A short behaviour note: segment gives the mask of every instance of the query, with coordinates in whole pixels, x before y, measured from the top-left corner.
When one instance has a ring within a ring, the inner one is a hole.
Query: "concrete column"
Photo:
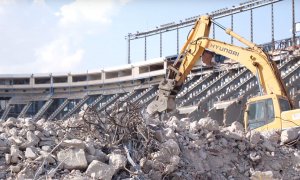
[[[102,70],[101,73],[101,80],[105,80],[106,78],[106,74],[104,70]]]
[[[132,75],[135,77],[139,75],[139,67],[134,67],[133,65],[132,70]]]
[[[32,74],[30,78],[30,79],[29,83],[31,87],[32,86],[35,84],[34,79],[34,75]]]
[[[68,75],[68,83],[71,84],[72,82],[72,74],[70,72]]]

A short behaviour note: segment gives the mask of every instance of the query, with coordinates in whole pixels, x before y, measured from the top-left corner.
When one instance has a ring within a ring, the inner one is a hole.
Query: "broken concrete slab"
[[[290,129],[283,130],[281,133],[281,138],[280,136],[281,143],[285,144],[286,143],[290,142],[298,138],[299,134],[298,135],[299,131],[299,128],[288,128]]]
[[[63,163],[63,167],[70,170],[77,169],[82,170],[86,169],[88,164],[87,163],[86,156],[85,158],[85,153],[83,149],[73,148],[75,149],[69,149],[63,150],[58,152],[57,157],[59,161]]]
[[[277,131],[273,131],[273,130],[271,131],[261,132],[261,134],[263,138],[268,140],[273,143],[278,143],[280,139],[280,135]]]
[[[274,180],[273,173],[272,171],[267,171],[263,172],[259,171],[255,171],[251,173],[251,175],[250,179],[253,180],[263,180],[261,179],[266,180]]]
[[[205,129],[211,131],[219,130],[219,126],[218,122],[208,117],[206,118],[202,118],[198,121],[198,125],[203,129]]]
[[[34,159],[38,157],[37,152],[37,150],[35,148],[31,147],[27,147],[25,153],[25,157],[29,159]]]
[[[111,165],[116,171],[124,167],[125,167],[126,163],[127,163],[127,159],[124,155],[120,154],[112,153],[113,154],[109,154],[109,165]]]
[[[11,161],[11,163],[17,163],[19,162],[19,158],[23,158],[24,157],[22,151],[20,151],[18,146],[14,145],[12,145],[10,149]]]
[[[32,131],[28,131],[26,136],[27,138],[27,142],[28,146],[33,146],[37,145],[40,141],[40,140]]]
[[[115,170],[113,166],[109,165],[99,161],[95,160],[89,164],[89,165],[85,173],[92,178],[107,180],[111,180],[113,175],[114,175]]]
[[[85,149],[85,145],[83,141],[78,139],[72,139],[70,140],[64,140],[61,144],[61,146],[66,147],[72,147],[81,149]]]

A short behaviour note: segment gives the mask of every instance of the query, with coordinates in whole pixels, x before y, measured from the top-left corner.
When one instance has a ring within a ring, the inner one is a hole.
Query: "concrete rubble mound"
[[[283,131],[281,134],[274,132],[261,133],[257,132],[244,132],[242,124],[235,122],[228,127],[219,126],[217,122],[209,117],[198,120],[193,120],[189,118],[177,118],[175,115],[164,120],[160,120],[143,116],[140,110],[133,105],[128,105],[120,111],[114,109],[111,113],[99,114],[94,110],[88,108],[81,111],[78,116],[70,118],[64,121],[46,121],[42,119],[35,121],[29,118],[22,119],[10,118],[4,122],[0,122],[0,179],[76,179],[80,180],[97,179],[109,180],[114,179],[171,179],[175,180],[188,179],[287,179],[300,179],[300,130],[296,128]]]

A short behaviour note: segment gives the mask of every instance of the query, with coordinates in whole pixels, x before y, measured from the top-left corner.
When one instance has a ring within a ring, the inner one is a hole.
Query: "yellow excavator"
[[[300,126],[300,109],[293,109],[293,104],[288,94],[285,86],[276,65],[260,47],[238,35],[230,29],[225,27],[214,21],[208,16],[201,16],[196,22],[189,35],[187,40],[174,63],[168,67],[166,77],[159,85],[158,93],[154,100],[147,106],[147,112],[151,115],[164,112],[172,111],[176,109],[175,98],[182,86],[187,76],[191,71],[193,67],[203,54],[205,50],[211,51],[217,54],[222,55],[238,62],[243,65],[253,73],[257,78],[261,95],[248,99],[246,104],[244,114],[244,125],[246,131],[251,130],[261,131],[276,130],[282,130],[287,128]],[[213,23],[222,29],[229,35],[238,40],[248,47],[244,48],[209,38],[210,25]]]

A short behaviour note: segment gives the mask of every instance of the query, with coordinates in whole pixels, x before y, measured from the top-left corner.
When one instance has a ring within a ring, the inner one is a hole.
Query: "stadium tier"
[[[61,119],[65,119],[76,115],[83,106],[88,106],[99,111],[108,112],[112,110],[117,101],[119,106],[124,106],[128,103],[138,103],[142,108],[147,106],[156,95],[159,82],[164,78],[168,65],[173,63],[177,56],[168,56],[170,57],[159,58],[115,68],[110,68],[82,73],[48,74],[18,74],[0,75],[0,116],[2,120],[12,117],[16,117],[21,118],[30,117],[36,120],[42,118],[50,120]],[[236,62],[226,58],[221,64],[217,58],[213,59],[211,64],[198,63],[189,75],[176,99],[178,112],[184,115],[192,115],[196,118],[210,116],[227,124],[232,121],[242,119],[242,107],[247,98],[258,95],[258,85],[255,76],[248,70]],[[289,49],[290,38],[280,42],[286,42],[286,44],[280,44],[280,49],[272,53],[272,59],[276,62],[296,107],[299,107],[300,92],[300,55],[299,50]],[[268,50],[270,44],[263,44],[264,49]]]

